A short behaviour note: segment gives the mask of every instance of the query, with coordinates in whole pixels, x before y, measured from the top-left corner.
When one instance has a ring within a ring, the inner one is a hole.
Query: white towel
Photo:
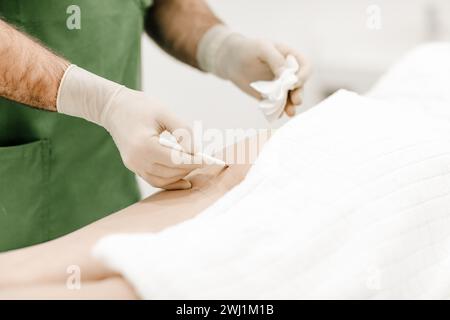
[[[393,298],[450,298],[450,121],[435,114],[414,101],[389,103],[367,98],[345,91],[340,91],[316,107],[296,117],[273,136],[244,181],[198,217],[157,234],[116,235],[100,240],[93,253],[110,267],[124,275],[141,297],[149,299],[202,299]]]

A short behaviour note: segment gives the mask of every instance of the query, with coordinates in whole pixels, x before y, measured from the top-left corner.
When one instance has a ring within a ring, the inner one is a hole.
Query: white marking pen
[[[223,161],[217,158],[211,156],[204,153],[196,153],[195,156],[201,157],[201,158],[206,164],[210,165],[214,165],[218,166],[222,169],[228,166],[227,165],[227,164]],[[167,138],[160,136],[159,139],[159,143],[163,146],[179,151],[183,151],[182,146],[176,142],[174,137],[171,141]]]

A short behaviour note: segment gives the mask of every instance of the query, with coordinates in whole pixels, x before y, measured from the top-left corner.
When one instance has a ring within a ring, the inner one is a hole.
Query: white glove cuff
[[[217,75],[216,64],[217,66],[216,60],[218,52],[220,48],[227,38],[235,33],[225,26],[223,25],[216,25],[208,30],[203,36],[199,42],[197,50],[197,61],[200,68],[204,71],[212,73]]]
[[[56,105],[59,113],[81,118],[95,123],[104,127],[105,122],[105,118],[108,113],[112,101],[115,96],[124,86],[103,78],[74,65],[70,65],[62,78],[58,93]]]

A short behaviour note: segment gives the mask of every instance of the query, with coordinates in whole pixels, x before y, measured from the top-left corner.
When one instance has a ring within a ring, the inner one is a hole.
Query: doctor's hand
[[[160,103],[147,97],[144,93],[130,89],[95,75],[72,64],[66,72],[61,83],[57,99],[57,106],[58,112],[82,118],[102,126],[111,134],[126,167],[141,177],[154,187],[170,190],[191,188],[191,183],[183,179],[192,171],[202,166],[200,162],[192,156],[195,152],[191,137],[192,132],[189,126],[170,113]],[[163,146],[159,142],[159,135],[165,131],[171,132],[181,146],[183,150],[176,150]]]
[[[289,117],[295,115],[295,109],[302,104],[302,97],[303,87],[309,76],[311,71],[311,66],[303,55],[295,50],[281,44],[274,44],[268,41],[248,38],[237,33],[232,32],[224,26],[220,25],[212,28],[204,35],[199,44],[197,52],[197,59],[200,67],[205,71],[210,72],[224,79],[231,81],[243,91],[260,100],[261,98],[260,94],[250,87],[251,82],[273,80],[280,75],[281,68],[285,65],[286,57],[290,55],[294,56],[297,60],[300,67],[297,74],[298,80],[293,90],[289,91],[289,97],[284,110]]]

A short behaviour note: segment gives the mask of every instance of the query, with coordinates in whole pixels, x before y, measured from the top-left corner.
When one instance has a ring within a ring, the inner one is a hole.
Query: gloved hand
[[[248,38],[237,33],[231,31],[223,25],[213,26],[200,40],[197,52],[197,60],[199,65],[202,70],[212,73],[226,80],[230,80],[243,91],[260,100],[261,98],[260,94],[250,87],[250,83],[257,81],[266,81],[273,80],[279,75],[280,69],[284,66],[287,55],[292,55],[297,59],[300,66],[299,70],[297,74],[299,80],[295,87],[289,94],[289,98],[285,107],[285,111],[288,116],[295,116],[295,107],[302,105],[302,95],[303,87],[310,74],[310,66],[308,62],[302,54],[282,44],[274,44],[268,41]]]
[[[140,176],[153,186],[170,190],[191,188],[190,182],[183,180],[191,171],[202,166],[201,162],[192,156],[195,152],[191,137],[191,130],[188,125],[184,123],[168,112],[161,104],[138,91],[132,90],[91,73],[72,64],[66,71],[60,85],[57,100],[57,110],[61,113],[85,119],[104,127],[112,136],[120,152],[123,161],[126,167]],[[159,144],[159,135],[165,131],[171,132],[177,139],[183,150],[174,150]]]

